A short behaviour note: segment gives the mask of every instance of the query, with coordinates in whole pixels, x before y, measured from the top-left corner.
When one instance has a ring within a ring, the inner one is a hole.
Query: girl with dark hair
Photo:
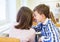
[[[14,25],[10,32],[10,35],[9,36],[11,37],[20,39],[20,42],[34,42],[35,40],[35,31],[32,27],[31,29],[32,23],[32,14],[33,14],[32,10],[31,10],[27,7],[21,7],[21,8],[18,13],[17,15],[17,19],[16,20],[18,24],[17,26],[16,24],[14,28]],[[31,37],[32,37],[32,38],[31,39]]]

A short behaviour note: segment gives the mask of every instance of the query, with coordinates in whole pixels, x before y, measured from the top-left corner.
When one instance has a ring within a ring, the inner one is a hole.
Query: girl
[[[18,13],[17,16],[17,22],[18,24],[13,26],[11,29],[9,36],[10,37],[16,38],[20,39],[20,42],[35,42],[35,31],[32,27],[31,29],[32,23],[32,14],[33,14],[31,10],[27,7],[21,7],[21,8]]]

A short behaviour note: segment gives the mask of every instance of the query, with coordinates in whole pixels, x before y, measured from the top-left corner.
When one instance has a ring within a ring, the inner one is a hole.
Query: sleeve
[[[48,29],[46,26],[47,29],[44,30],[45,34],[45,35],[41,37],[42,41],[45,42],[53,42],[58,41],[56,42],[60,41],[58,39],[58,33],[57,28],[53,25],[55,24],[50,23],[49,25],[48,23]]]
[[[52,24],[54,28],[58,35],[59,36],[60,35],[60,31],[59,28]]]
[[[41,25],[41,23],[38,24],[38,25],[31,27],[34,29],[35,29],[36,32],[38,32],[42,30]]]
[[[57,42],[59,42],[60,35],[59,37],[60,33],[60,32],[58,28],[53,24],[52,23],[53,27],[53,28],[55,31],[56,36],[55,37]]]
[[[35,42],[35,33],[36,33],[34,29],[31,29],[31,35],[29,37],[29,42]]]
[[[52,42],[53,41],[53,38],[52,38],[53,36],[52,32],[51,31],[49,24],[48,27],[42,29],[44,29],[42,33],[43,36],[40,38],[42,40],[42,42]],[[52,40],[51,40],[52,39]]]

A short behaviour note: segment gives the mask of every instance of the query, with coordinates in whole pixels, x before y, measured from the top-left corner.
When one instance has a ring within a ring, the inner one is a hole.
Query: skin
[[[38,21],[36,22],[42,22],[43,23],[44,22],[46,18],[44,14],[40,14],[36,11],[35,10],[33,14],[34,18]]]

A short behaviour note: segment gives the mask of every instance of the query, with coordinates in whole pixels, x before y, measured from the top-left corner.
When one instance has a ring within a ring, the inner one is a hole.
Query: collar
[[[46,18],[46,19],[43,23],[43,25],[46,25],[48,21],[48,18]]]

